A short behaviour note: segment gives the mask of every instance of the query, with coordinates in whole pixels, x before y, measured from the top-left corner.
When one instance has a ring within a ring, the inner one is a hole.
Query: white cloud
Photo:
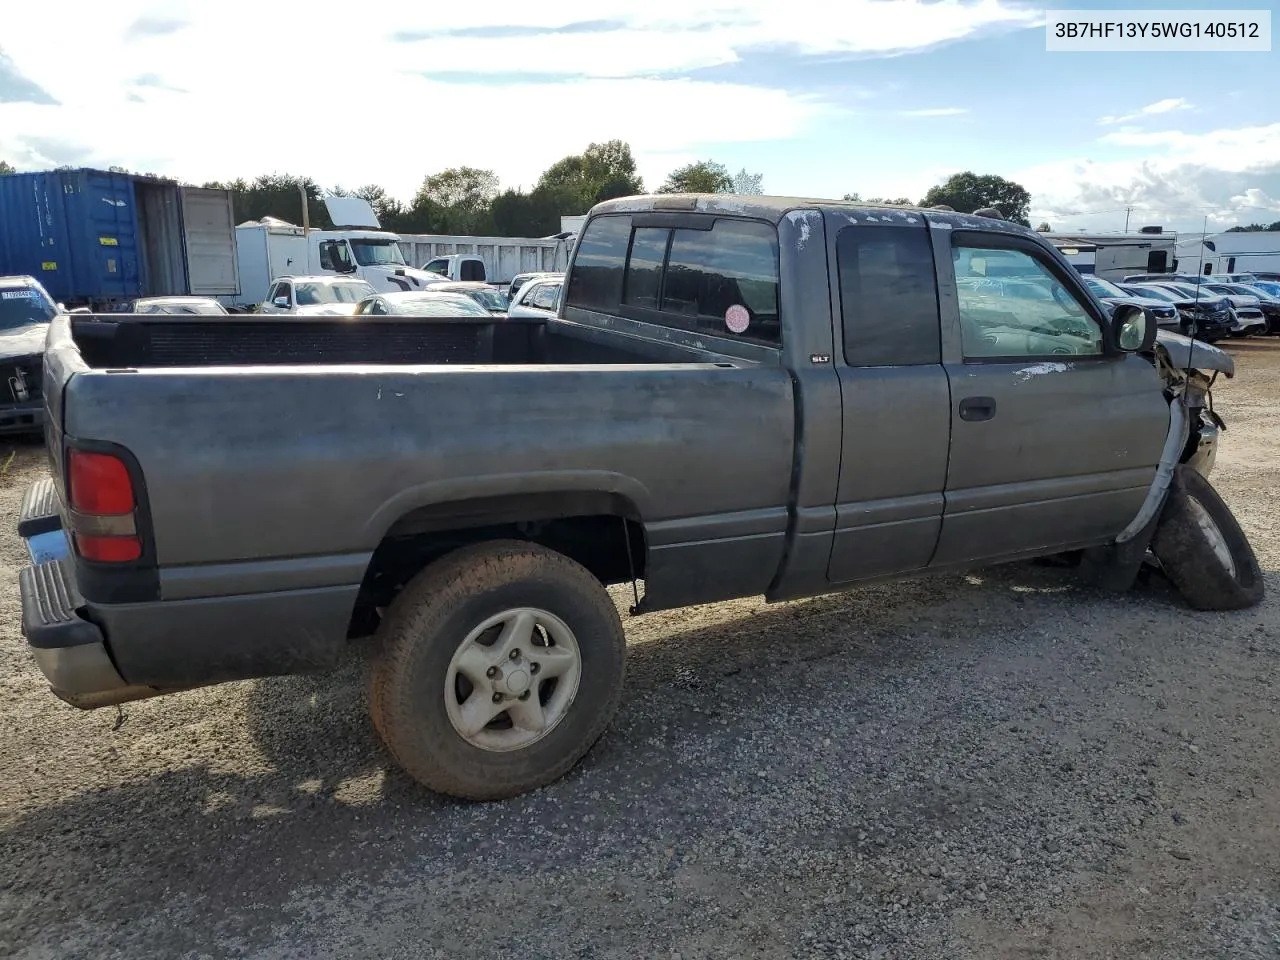
[[[1013,176],[1033,194],[1032,220],[1046,219],[1056,226],[1120,229],[1131,206],[1130,223],[1158,223],[1179,229],[1201,229],[1207,216],[1210,229],[1220,229],[1240,223],[1260,220],[1271,222],[1280,212],[1280,122],[1267,125],[1221,129],[1193,134],[1176,130],[1148,131],[1132,128],[1114,131],[1100,138],[1104,144],[1140,151],[1140,156],[1098,162],[1081,158],[1060,160],[1023,169]]]
[[[965,115],[969,113],[968,108],[952,107],[945,107],[943,108],[928,108],[900,111],[900,116],[925,118],[934,117],[945,117]]]
[[[1192,109],[1193,105],[1187,100],[1183,98],[1166,98],[1143,107],[1132,113],[1116,116],[1106,116],[1099,118],[1099,123],[1103,125],[1116,125],[1130,122],[1151,116],[1156,116],[1182,110]]]
[[[47,30],[47,11],[34,4],[11,4],[5,12],[5,34],[24,38],[10,53],[15,69],[62,105],[0,104],[0,157],[28,167],[60,162],[55,155],[77,155],[76,163],[117,164],[202,181],[275,171],[305,173],[325,184],[379,182],[401,198],[411,196],[424,174],[461,162],[495,169],[505,184],[531,184],[547,164],[592,142],[619,136],[632,144],[648,184],[660,183],[669,157],[713,155],[717,144],[796,138],[837,113],[814,99],[786,91],[681,78],[692,69],[730,63],[770,45],[812,54],[894,55],[995,29],[1014,29],[1040,22],[1042,15],[1013,0],[850,0],[835,8],[814,0],[654,0],[640,7],[623,0],[560,0],[553,8],[502,3],[450,6],[447,19],[429,5],[398,6],[392,16],[337,0],[269,4],[237,0],[202,5],[189,0],[121,0],[84,6],[58,31]],[[513,141],[509,118],[540,112],[546,121]],[[393,32],[424,36],[418,42],[397,42]],[[546,34],[546,28],[576,25],[574,32]]]

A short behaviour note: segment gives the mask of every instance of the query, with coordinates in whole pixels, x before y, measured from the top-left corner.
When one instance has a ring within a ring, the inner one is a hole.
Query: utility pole
[[[1128,232],[1130,219],[1130,215],[1133,208],[1130,206],[1126,208],[1126,218],[1124,232],[1126,235]]]

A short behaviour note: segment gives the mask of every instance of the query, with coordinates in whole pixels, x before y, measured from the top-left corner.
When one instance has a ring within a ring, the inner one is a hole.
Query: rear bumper
[[[21,570],[19,581],[22,609],[22,629],[37,664],[57,696],[72,705],[86,709],[154,696],[160,690],[128,684],[120,675],[108,653],[104,637],[98,626],[79,614],[83,601],[76,590],[61,531],[52,534],[62,538],[64,553]]]
[[[35,660],[56,695],[68,703],[85,709],[153,696],[160,691],[126,683],[111,659],[101,628],[80,614],[85,602],[76,588],[67,538],[62,529],[57,495],[52,479],[44,479],[28,488],[22,502],[17,530],[25,542],[33,564],[19,572],[23,632]]]
[[[263,592],[241,592],[132,603],[98,603],[86,601],[77,588],[75,561],[59,515],[59,500],[50,480],[33,484],[24,498],[18,526],[32,561],[19,575],[23,635],[54,694],[74,706],[89,709],[227,681],[326,669],[336,664],[346,646],[348,630],[360,583],[354,583]]]

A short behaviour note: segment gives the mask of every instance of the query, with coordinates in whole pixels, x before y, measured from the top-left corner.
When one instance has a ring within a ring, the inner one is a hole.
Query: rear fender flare
[[[521,497],[548,498],[565,497],[571,500],[574,496],[610,498],[622,507],[612,510],[642,523],[646,517],[651,517],[652,496],[645,486],[633,478],[607,471],[547,471],[538,473],[505,474],[437,481],[413,486],[401,491],[380,506],[365,525],[363,539],[370,550],[377,546],[397,522],[411,514],[428,508],[475,503]],[[530,517],[526,519],[546,519],[542,517]]]

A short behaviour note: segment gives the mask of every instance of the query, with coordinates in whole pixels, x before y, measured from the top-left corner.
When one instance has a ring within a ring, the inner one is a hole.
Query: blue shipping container
[[[97,307],[126,304],[137,297],[188,294],[217,295],[238,293],[238,276],[234,260],[234,228],[228,192],[181,187],[170,181],[91,169],[79,169],[0,175],[0,273],[28,274],[38,279],[55,298],[70,305],[89,303]],[[188,264],[189,238],[183,221],[191,219],[200,250],[214,250],[213,261]]]

